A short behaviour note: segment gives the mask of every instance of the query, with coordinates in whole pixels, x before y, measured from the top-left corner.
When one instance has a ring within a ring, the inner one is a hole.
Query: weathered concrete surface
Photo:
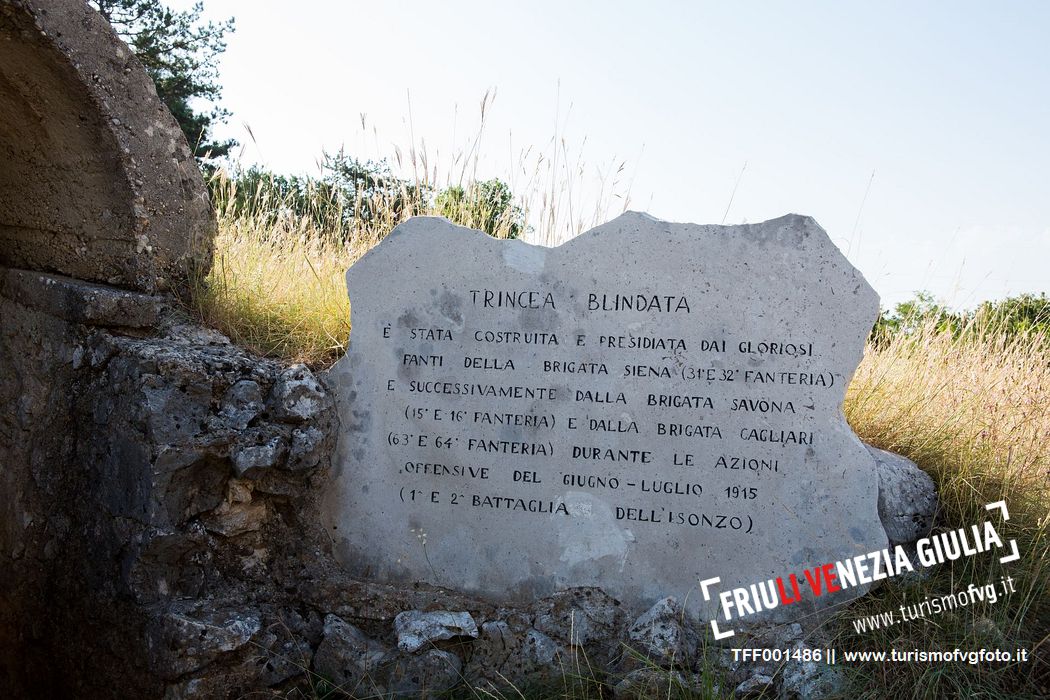
[[[163,689],[159,657],[145,650],[146,630],[163,611],[151,607],[217,577],[210,560],[200,553],[217,538],[255,536],[278,517],[270,499],[252,484],[229,477],[226,454],[239,443],[252,441],[248,426],[193,425],[210,437],[195,439],[188,421],[200,421],[222,397],[212,397],[213,378],[221,386],[225,362],[191,362],[199,333],[176,329],[169,338],[156,332],[170,325],[173,299],[155,292],[185,291],[192,273],[208,268],[214,224],[206,189],[178,125],[158,98],[150,78],[95,10],[81,0],[0,0],[0,684],[9,694],[47,696],[53,693],[101,696]],[[261,377],[280,369],[240,355]],[[147,353],[148,342],[119,334],[146,336],[168,352]],[[298,426],[256,430],[288,438]],[[190,460],[186,466],[172,463],[174,452]],[[110,359],[120,376],[104,376]],[[185,434],[164,429],[179,420]]]
[[[36,309],[70,322],[110,327],[143,328],[156,327],[173,313],[170,299],[133,292],[98,284],[93,284],[54,274],[5,268],[0,268],[0,294],[29,308]]]
[[[184,287],[191,270],[209,265],[214,224],[205,187],[179,126],[161,101],[139,62],[98,13],[82,0],[0,0],[0,265],[56,272],[80,279],[106,283],[148,292]]]
[[[325,508],[340,558],[351,568],[399,584],[422,580],[499,600],[529,600],[569,586],[598,585],[638,612],[669,595],[711,619],[718,606],[702,597],[698,581],[719,576],[719,591],[790,574],[883,548],[887,541],[877,510],[878,480],[873,459],[846,423],[840,407],[878,309],[877,295],[812,219],[793,215],[751,226],[703,226],[668,223],[630,212],[553,250],[493,238],[434,218],[416,218],[403,224],[347,272],[354,324],[348,355],[332,370],[342,423],[336,482]],[[775,613],[798,617],[866,591],[860,586],[835,595],[810,596]],[[608,299],[637,297],[655,302],[627,309]],[[735,457],[765,462],[761,470],[732,468]],[[638,338],[676,341],[650,348],[630,346]],[[661,406],[659,396],[679,401]]]

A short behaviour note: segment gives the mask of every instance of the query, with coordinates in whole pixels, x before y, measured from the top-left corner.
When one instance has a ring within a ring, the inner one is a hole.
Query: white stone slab
[[[397,583],[423,581],[500,599],[525,599],[576,585],[598,585],[638,610],[669,594],[709,618],[716,610],[699,596],[698,581],[717,576],[722,590],[804,570],[885,547],[887,539],[878,517],[875,463],[843,419],[842,400],[878,310],[878,296],[811,218],[792,215],[755,225],[709,226],[670,223],[629,212],[554,249],[498,240],[437,218],[415,218],[400,226],[347,272],[353,326],[348,354],[333,370],[342,421],[337,469],[324,511],[340,559],[354,574]],[[780,609],[782,619],[865,590],[860,588]]]

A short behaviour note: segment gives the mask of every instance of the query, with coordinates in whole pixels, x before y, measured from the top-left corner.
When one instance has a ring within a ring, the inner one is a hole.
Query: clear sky
[[[450,170],[453,154],[469,151],[478,129],[480,99],[494,89],[481,143],[481,176],[510,178],[525,146],[550,155],[552,137],[564,138],[570,156],[588,164],[579,187],[593,196],[598,171],[626,162],[615,190],[630,193],[630,207],[668,220],[716,223],[756,222],[791,212],[813,215],[891,306],[922,288],[958,307],[1021,292],[1050,291],[1050,2],[509,2],[204,0],[208,16],[237,18],[221,68],[225,106],[235,114],[223,132],[247,144],[242,157],[284,172],[315,173],[321,150],[341,147],[365,159],[407,153],[414,142]],[[169,0],[172,7],[187,7],[189,0]]]

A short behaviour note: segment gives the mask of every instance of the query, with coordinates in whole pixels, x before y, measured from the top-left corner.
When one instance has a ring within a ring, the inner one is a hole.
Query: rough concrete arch
[[[0,266],[46,271],[147,292],[180,288],[194,267],[208,264],[214,224],[206,189],[181,130],[162,102],[140,63],[99,14],[83,0],[0,0]]]
[[[86,407],[85,396],[108,393],[106,380],[88,389],[93,374],[106,371],[109,355],[90,352],[109,331],[143,337],[160,335],[162,322],[171,316],[167,294],[187,287],[193,271],[208,267],[215,224],[204,183],[182,133],[139,62],[98,13],[83,0],[0,0],[0,689],[19,697],[136,695],[151,682],[137,651],[146,614],[129,603],[119,575],[145,518],[121,499],[151,474],[150,452],[124,446],[102,449],[116,467],[107,472],[93,446],[109,438],[114,417]]]

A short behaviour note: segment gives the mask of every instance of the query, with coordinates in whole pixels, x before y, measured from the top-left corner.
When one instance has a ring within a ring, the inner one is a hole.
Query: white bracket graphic
[[[721,582],[719,577],[715,577],[709,579],[701,580],[700,583],[703,597],[706,602],[712,600],[708,591],[708,586],[712,586]]]
[[[707,587],[720,583],[720,577],[709,578],[711,579],[700,580],[702,594],[705,601],[711,601],[711,596]],[[734,629],[723,632],[719,630],[716,620],[711,620],[711,625],[715,641],[733,636],[735,633]]]
[[[711,620],[711,625],[713,632],[715,640],[719,640],[733,636],[736,632],[733,630],[728,630],[724,632],[720,632],[720,631],[715,620]]]
[[[995,502],[991,503],[985,505],[986,510],[992,510],[998,508],[1001,510],[1004,521],[1009,520],[1010,516],[1007,508],[1005,500]]]
[[[1009,543],[1012,549],[1012,555],[1000,558],[999,562],[1002,564],[1011,562],[1019,559],[1020,556],[1017,544],[1015,539],[1011,539]]]
[[[1001,500],[993,503],[986,504],[986,510],[1000,509],[1004,521],[1008,521],[1010,517],[1005,500]],[[1003,564],[1018,560],[1020,556],[1017,544],[1015,539],[1008,540],[1012,550],[1011,555],[1000,558],[999,562]]]

